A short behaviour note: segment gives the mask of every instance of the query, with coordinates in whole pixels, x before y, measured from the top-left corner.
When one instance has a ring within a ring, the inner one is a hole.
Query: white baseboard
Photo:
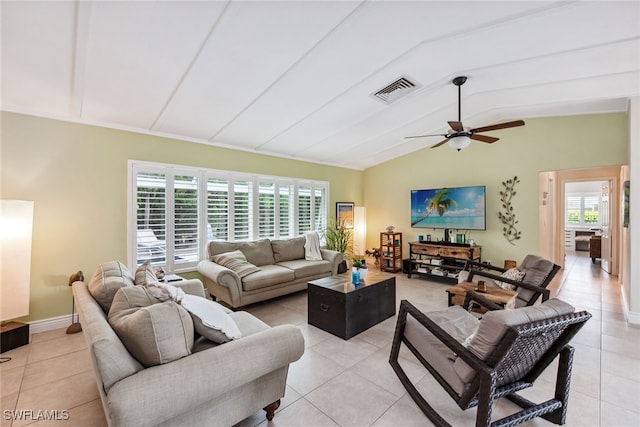
[[[72,323],[71,318],[71,314],[67,315],[61,316],[30,322],[29,323],[29,333],[32,334],[44,332],[57,329],[66,328]],[[76,313],[75,318],[77,322],[78,316]]]
[[[640,313],[636,312],[628,311],[627,314],[628,323],[636,325],[640,325]]]

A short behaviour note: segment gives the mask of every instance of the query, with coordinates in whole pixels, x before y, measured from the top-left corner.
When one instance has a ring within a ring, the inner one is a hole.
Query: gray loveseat
[[[201,337],[196,339],[187,336],[175,337],[174,329],[192,331],[186,321],[192,320],[188,314],[180,318],[182,325],[167,324],[166,310],[160,316],[159,323],[153,323],[154,332],[145,334],[143,343],[165,341],[177,338],[179,347],[188,354],[169,362],[149,366],[132,356],[124,343],[131,339],[121,340],[109,322],[115,307],[124,302],[128,303],[130,312],[142,311],[140,300],[131,297],[135,294],[146,296],[145,286],[134,286],[134,278],[120,262],[111,262],[100,265],[88,286],[83,280],[73,282],[73,291],[108,424],[112,426],[192,426],[233,425],[263,408],[270,419],[284,394],[289,364],[299,359],[304,351],[304,339],[299,329],[291,325],[270,327],[247,312],[223,310],[233,319],[243,337],[218,345]],[[188,294],[205,297],[201,280],[185,280],[174,284]],[[170,308],[172,313],[176,312],[173,301],[153,302],[153,307]],[[134,325],[133,331],[134,339],[138,328]],[[188,348],[184,342],[194,343]],[[108,311],[104,309],[113,302]]]
[[[278,240],[263,239],[245,242],[225,242],[213,241],[209,243],[208,250],[209,259],[201,261],[198,265],[198,272],[204,277],[209,293],[235,308],[306,289],[309,281],[337,274],[339,265],[344,259],[340,252],[324,249],[319,249],[323,260],[311,261],[305,259],[305,236]],[[215,261],[220,255],[232,253],[239,250],[253,268],[251,272],[247,272],[245,263],[242,268],[228,268]]]

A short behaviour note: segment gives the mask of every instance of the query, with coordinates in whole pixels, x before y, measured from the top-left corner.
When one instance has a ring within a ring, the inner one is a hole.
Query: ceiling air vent
[[[390,104],[412,92],[419,88],[420,85],[410,80],[405,76],[404,76],[389,84],[383,88],[372,94],[370,96],[386,104]]]

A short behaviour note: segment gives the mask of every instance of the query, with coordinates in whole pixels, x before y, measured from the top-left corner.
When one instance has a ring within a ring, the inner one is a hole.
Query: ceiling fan
[[[521,126],[525,125],[524,121],[519,120],[508,122],[466,130],[461,121],[461,87],[467,80],[467,76],[460,76],[453,79],[452,83],[458,87],[458,121],[448,121],[450,128],[449,132],[445,134],[436,134],[411,136],[405,137],[405,139],[438,136],[444,136],[445,139],[430,148],[436,148],[448,142],[451,147],[459,151],[469,145],[471,140],[475,140],[487,143],[497,142],[499,138],[479,134],[479,133],[508,128]]]

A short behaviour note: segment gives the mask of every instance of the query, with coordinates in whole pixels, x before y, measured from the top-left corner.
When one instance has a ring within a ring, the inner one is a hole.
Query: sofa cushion
[[[152,267],[149,261],[147,261],[137,267],[135,274],[134,281],[135,285],[140,286],[146,286],[151,283],[155,283],[158,280]]]
[[[126,304],[119,304],[115,307],[123,309],[118,310],[114,309],[109,313],[108,321],[127,349],[143,366],[148,367],[170,362],[189,355],[193,346],[194,338],[193,322],[188,312],[176,303],[169,301],[142,307],[124,308]]]
[[[238,249],[242,251],[248,262],[257,266],[269,265],[275,263],[272,249],[270,241],[267,239],[263,239],[259,240],[246,242],[219,242],[213,241],[209,243],[209,255],[213,261],[213,255],[234,251]]]
[[[281,262],[276,264],[285,267],[294,271],[295,277],[296,279],[306,277],[314,276],[332,272],[331,265],[328,261],[323,260],[321,261],[307,261],[303,259]]]
[[[271,244],[274,257],[275,263],[279,263],[285,261],[304,259],[305,257],[305,237],[301,235],[301,237],[277,240],[271,240]]]
[[[88,285],[89,292],[102,308],[105,313],[108,313],[113,299],[117,291],[122,287],[134,285],[134,278],[124,265],[118,261],[110,261],[99,265]]]
[[[283,266],[272,264],[274,265],[262,265],[261,270],[246,277],[242,281],[243,290],[248,291],[259,289],[273,285],[280,284],[292,281],[295,279],[294,271]]]
[[[236,272],[240,278],[242,278],[250,274],[260,271],[260,268],[248,262],[243,252],[239,250],[228,252],[212,256],[212,260],[216,263],[232,270]]]
[[[537,306],[532,306],[514,309],[497,310],[488,312],[485,314],[480,322],[476,333],[468,345],[468,349],[481,359],[485,361],[498,344],[508,327],[546,319],[557,316],[572,313],[576,310],[574,307],[558,299],[551,299]],[[462,380],[466,383],[470,382],[474,377],[476,372],[465,362],[461,359],[457,359],[454,365],[455,370]]]

